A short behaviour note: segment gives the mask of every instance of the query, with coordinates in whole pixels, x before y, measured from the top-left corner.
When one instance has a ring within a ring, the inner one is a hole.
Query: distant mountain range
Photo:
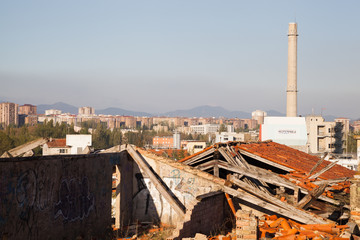
[[[127,110],[124,109],[111,107],[112,108],[108,108],[99,110],[95,110],[96,115],[97,114],[110,115],[114,115],[131,116],[136,116],[143,117],[147,116],[149,117],[153,116],[152,114],[144,112],[138,112]]]
[[[121,108],[117,108],[113,107],[104,109],[96,109],[95,112],[96,114],[111,115],[140,116],[146,116],[150,117],[155,116],[180,117],[210,117],[241,118],[251,118],[251,113],[240,111],[230,111],[222,107],[216,106],[206,106],[201,106],[190,109],[184,110],[179,110],[163,113],[153,113],[139,112],[127,110]],[[78,114],[78,107],[73,106],[62,102],[56,103],[51,105],[47,104],[37,105],[37,112],[40,114],[44,114],[45,110],[54,109],[60,110],[64,113]],[[267,111],[268,116],[283,116],[285,115],[275,110]]]
[[[56,102],[58,103],[50,104],[52,105],[46,104],[37,105],[37,113],[40,114],[44,114],[45,112],[45,110],[56,109],[56,110],[60,110],[64,113],[78,114],[78,108],[74,106],[61,102]]]
[[[246,112],[238,111],[230,111],[218,106],[208,106],[204,105],[206,106],[201,106],[186,110],[179,110],[168,112],[162,114],[160,114],[164,116],[175,117],[179,116],[180,117],[219,117],[234,118],[238,117],[239,118],[250,118],[251,114]]]

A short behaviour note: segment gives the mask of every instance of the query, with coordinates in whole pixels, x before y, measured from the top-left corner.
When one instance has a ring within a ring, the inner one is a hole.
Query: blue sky
[[[286,113],[287,37],[288,23],[296,21],[298,25],[298,114],[320,113],[322,107],[325,115],[330,115],[359,118],[360,112],[356,104],[359,99],[360,13],[360,1],[335,1],[327,0],[309,1],[289,1],[191,0],[95,1],[89,0],[39,1],[14,1],[0,1],[0,99],[18,103],[49,104],[61,101],[77,106],[92,106],[96,108],[117,107],[133,110],[151,112],[162,112],[205,105],[221,106],[231,110],[240,110],[250,112],[257,109],[267,110],[271,109]]]

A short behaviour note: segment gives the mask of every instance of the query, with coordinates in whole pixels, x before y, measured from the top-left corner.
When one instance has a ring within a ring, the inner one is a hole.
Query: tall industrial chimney
[[[289,23],[288,42],[288,65],[287,88],[287,111],[286,116],[289,117],[297,117],[297,35],[298,37],[297,30],[297,23]]]

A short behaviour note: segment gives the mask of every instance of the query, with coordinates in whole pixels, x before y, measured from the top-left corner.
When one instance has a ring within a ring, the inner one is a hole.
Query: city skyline
[[[50,104],[61,101],[75,106],[92,106],[98,109],[116,107],[134,111],[155,112],[166,112],[179,109],[188,109],[203,105],[219,106],[234,111],[275,110],[284,113],[286,109],[287,41],[287,23],[296,21],[298,25],[298,114],[305,115],[314,111],[319,114],[341,116],[355,119],[360,117],[352,105],[357,99],[357,73],[360,35],[356,28],[360,18],[357,13],[360,3],[353,1],[342,2],[334,1],[301,2],[291,1],[257,1],[253,2],[233,1],[222,2],[212,1],[168,1],[136,2],[114,1],[103,3],[93,1],[31,2],[1,2],[0,17],[0,31],[4,34],[0,41],[0,77],[2,85],[0,89],[0,101],[8,101],[23,104]]]

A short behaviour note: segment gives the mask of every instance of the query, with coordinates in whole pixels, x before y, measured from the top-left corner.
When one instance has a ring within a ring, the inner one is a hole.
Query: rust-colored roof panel
[[[320,159],[320,158],[292,148],[285,145],[280,144],[273,142],[260,142],[258,143],[242,144],[235,147],[243,150],[261,157],[274,162],[293,169],[297,171],[308,173],[313,167]],[[326,179],[333,179],[345,177],[353,177],[355,172],[339,165],[336,165],[321,175],[319,177]],[[319,171],[331,163],[332,162],[327,161],[323,161],[321,165],[316,169],[314,173]]]
[[[55,148],[66,147],[66,139],[54,139],[50,141],[47,144],[49,148]]]

